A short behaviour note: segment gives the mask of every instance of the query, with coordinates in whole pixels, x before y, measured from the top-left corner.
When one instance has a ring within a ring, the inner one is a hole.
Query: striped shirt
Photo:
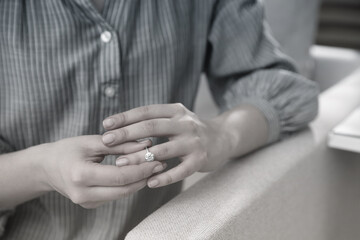
[[[263,112],[269,124],[269,144],[294,131],[303,127],[316,116],[317,108],[317,89],[314,83],[295,73],[290,59],[283,54],[269,32],[267,25],[263,19],[264,12],[261,2],[254,0],[105,0],[101,14],[89,0],[1,0],[0,5],[0,153],[16,151],[40,144],[74,136],[103,133],[102,120],[107,116],[143,105],[180,102],[192,110],[201,74],[205,73],[215,100],[223,111],[245,102],[253,105]],[[82,208],[56,192],[52,192],[18,206],[12,211],[0,211],[0,229],[4,239],[123,239],[127,232],[153,211],[180,192],[181,182],[157,189],[145,188],[132,195],[90,210]],[[114,164],[115,156],[105,157],[105,164]],[[170,167],[176,165],[177,161],[171,161]]]

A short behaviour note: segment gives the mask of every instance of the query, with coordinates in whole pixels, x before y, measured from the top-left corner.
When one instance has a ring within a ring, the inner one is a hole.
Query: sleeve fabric
[[[316,84],[296,73],[295,67],[291,59],[282,53],[276,40],[271,36],[269,28],[264,18],[264,8],[262,2],[255,0],[221,0],[216,3],[211,24],[208,35],[208,47],[205,70],[212,93],[221,110],[225,111],[243,103],[252,104],[264,114],[269,126],[268,143],[276,141],[291,133],[304,127],[317,116],[318,104],[318,88]]]
[[[8,218],[14,211],[14,209],[10,209],[2,210],[0,207],[0,239],[3,234],[4,234],[5,228],[6,223]],[[2,139],[0,135],[0,155],[3,154],[8,153],[13,151],[13,148]]]

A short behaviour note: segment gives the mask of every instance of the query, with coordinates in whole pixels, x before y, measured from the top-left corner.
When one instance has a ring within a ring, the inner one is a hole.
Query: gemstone
[[[150,152],[147,152],[145,155],[145,160],[148,161],[153,161],[154,159],[154,154]]]

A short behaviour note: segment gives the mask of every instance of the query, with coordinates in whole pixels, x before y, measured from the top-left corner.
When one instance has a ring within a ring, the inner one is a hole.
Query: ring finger
[[[106,132],[103,136],[102,140],[105,145],[109,146],[113,146],[122,143],[132,141],[139,139],[150,137],[154,137],[169,136],[179,134],[182,130],[180,126],[175,121],[171,119],[167,119],[163,118],[164,119],[156,119],[148,120],[137,123],[121,128]]]
[[[190,149],[189,145],[185,144],[185,141],[175,140],[161,144],[157,145],[156,145],[148,149],[149,152],[153,153],[156,161],[160,161],[170,159],[175,157],[179,157],[184,156],[188,154]],[[139,164],[147,161],[145,159],[146,150],[143,150],[138,152],[126,155],[120,156],[116,161],[116,165],[119,166]]]

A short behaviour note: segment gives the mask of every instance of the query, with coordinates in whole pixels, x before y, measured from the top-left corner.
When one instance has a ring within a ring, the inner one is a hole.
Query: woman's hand
[[[139,165],[124,166],[120,168],[112,165],[104,165],[100,164],[105,155],[129,154],[151,146],[151,141],[139,142],[129,142],[111,147],[105,146],[101,140],[101,136],[94,135],[92,136],[84,136],[65,139],[49,144],[44,144],[47,146],[39,153],[47,157],[42,164],[43,171],[45,176],[43,180],[48,187],[48,191],[55,190],[85,208],[94,208],[106,202],[121,198],[142,189],[146,184],[147,178],[153,174],[162,171],[166,166],[157,161],[144,163]]]
[[[161,161],[176,157],[179,157],[182,163],[175,167],[165,172],[152,177],[148,182],[149,187],[159,187],[179,181],[189,176],[198,171],[210,171],[214,170],[224,163],[224,161],[231,157],[233,144],[231,143],[233,134],[224,128],[220,118],[209,121],[200,120],[195,114],[187,109],[181,104],[164,104],[162,105],[153,105],[136,108],[129,111],[108,117],[103,123],[106,130],[110,130],[103,135],[103,142],[108,146],[115,146],[139,139],[151,137],[168,137],[169,141],[165,143],[154,146],[148,149],[154,154],[156,160]],[[136,153],[126,154],[117,159],[117,166],[144,164],[145,149]]]

